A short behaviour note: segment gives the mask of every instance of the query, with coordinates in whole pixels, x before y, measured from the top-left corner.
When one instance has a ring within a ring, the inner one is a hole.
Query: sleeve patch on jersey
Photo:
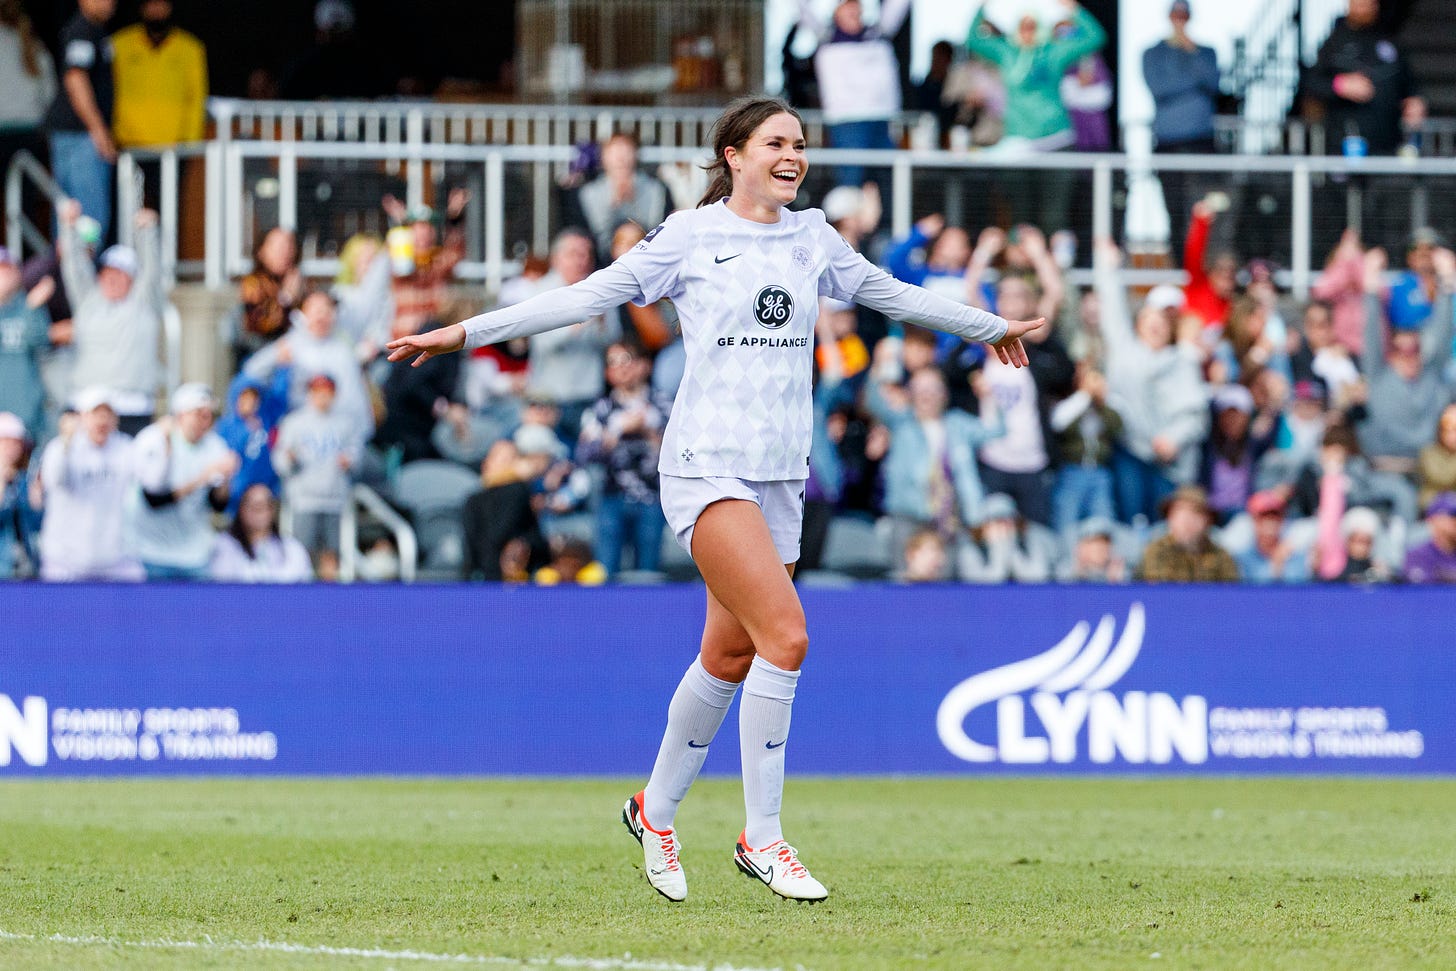
[[[643,249],[665,228],[665,222],[658,225],[644,236],[644,238],[637,244],[636,249]]]

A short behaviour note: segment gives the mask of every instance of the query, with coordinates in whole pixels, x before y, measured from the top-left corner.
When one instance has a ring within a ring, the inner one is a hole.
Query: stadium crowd
[[[1028,341],[1030,368],[1009,368],[977,347],[824,299],[815,346],[815,422],[800,569],[888,576],[907,582],[1456,582],[1456,366],[1452,359],[1456,257],[1436,230],[1422,229],[1394,256],[1347,231],[1329,255],[1308,303],[1281,292],[1269,261],[1219,246],[1220,187],[1165,183],[1187,285],[1129,289],[1117,244],[1094,239],[1090,289],[1066,282],[1077,241],[1062,173],[1003,176],[1009,226],[975,228],[926,213],[903,239],[885,238],[876,172],[847,168],[817,204],[845,238],[902,279],[1017,320],[1044,315],[1050,323]],[[380,355],[389,339],[445,325],[481,309],[453,281],[470,193],[454,188],[437,211],[382,198],[389,234],[349,239],[335,280],[305,280],[293,231],[277,226],[262,235],[224,327],[234,360],[225,394],[193,382],[169,389],[158,414],[158,344],[164,306],[155,212],[137,213],[133,246],[104,246],[110,203],[59,205],[54,250],[20,264],[0,248],[0,578],[291,581],[338,576],[342,521],[356,482],[374,486],[415,523],[427,568],[468,579],[576,583],[661,575],[665,540],[656,482],[657,449],[685,363],[672,304],[632,307],[536,337],[408,367]],[[959,69],[942,56],[917,94],[944,115],[948,144],[957,128],[1022,139],[1036,150],[1104,147],[1107,105],[1085,89],[1108,83],[1094,59],[1106,36],[1090,15],[1068,2],[1065,24],[1047,35],[1030,23],[1008,37],[977,20]],[[690,203],[671,174],[645,171],[628,132],[586,149],[564,189],[560,232],[498,295],[499,306],[577,282],[635,244],[673,209]],[[848,0],[830,25],[800,25],[825,32],[816,77],[835,145],[881,146],[893,110],[839,89],[883,64],[897,4],[883,4],[881,25],[866,27]],[[1205,55],[1187,37],[1188,3],[1175,0],[1171,36],[1143,61],[1159,110],[1159,151],[1206,151],[1212,108]],[[358,535],[363,576],[397,576],[399,550],[366,520]],[[846,555],[839,533],[888,552],[880,558]],[[1359,103],[1365,90],[1343,72],[1330,90]],[[1397,115],[1420,111],[1406,91]]]

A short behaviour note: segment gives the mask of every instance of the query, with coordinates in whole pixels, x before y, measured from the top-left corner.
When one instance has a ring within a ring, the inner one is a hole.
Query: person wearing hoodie
[[[95,269],[77,239],[76,224],[82,213],[79,202],[67,200],[59,205],[61,271],[73,310],[73,341],[76,351],[72,389],[106,386],[122,432],[133,435],[152,421],[159,377],[158,348],[166,297],[162,287],[157,212],[145,208],[136,212],[136,248],[116,244],[101,253],[100,270]]]
[[[239,469],[234,479],[227,514],[235,517],[242,494],[254,484],[264,484],[276,495],[280,487],[278,476],[272,465],[271,450],[279,422],[288,410],[288,384],[290,375],[287,369],[279,369],[267,385],[245,374],[236,376],[229,387],[227,409],[215,431],[239,458]]]
[[[283,418],[272,454],[274,467],[283,481],[283,493],[292,513],[293,533],[319,562],[321,557],[338,555],[340,543],[340,519],[351,492],[352,472],[360,460],[364,438],[357,424],[336,406],[336,384],[331,375],[323,371],[308,378],[306,405]]]
[[[269,382],[280,368],[289,368],[289,403],[291,411],[300,408],[307,397],[309,383],[316,374],[325,373],[333,379],[337,392],[336,409],[339,414],[356,423],[366,440],[374,431],[374,417],[369,394],[352,345],[337,329],[337,318],[335,301],[327,291],[315,290],[304,295],[294,316],[294,324],[284,336],[263,347],[243,364],[243,374],[261,382]]]
[[[54,280],[48,277],[27,293],[23,290],[21,271],[8,249],[0,245],[0,412],[10,412],[17,416],[32,438],[39,436],[43,428],[45,392],[38,359],[39,353],[49,346],[49,317],[44,306],[54,290]]]
[[[1112,392],[1111,403],[1123,419],[1123,435],[1113,461],[1115,483],[1122,516],[1129,521],[1138,514],[1157,519],[1164,501],[1178,486],[1193,483],[1198,473],[1202,441],[1208,429],[1208,404],[1197,350],[1174,342],[1169,318],[1158,307],[1145,304],[1133,322],[1120,272],[1122,253],[1109,238],[1098,239],[1094,255],[1095,288],[1100,301],[1102,331],[1106,346],[1106,375]]]

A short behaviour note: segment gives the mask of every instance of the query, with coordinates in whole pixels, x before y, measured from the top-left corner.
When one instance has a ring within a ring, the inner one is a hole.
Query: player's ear
[[[739,154],[735,146],[730,145],[725,147],[724,152],[724,160],[730,170],[736,170],[735,161]]]

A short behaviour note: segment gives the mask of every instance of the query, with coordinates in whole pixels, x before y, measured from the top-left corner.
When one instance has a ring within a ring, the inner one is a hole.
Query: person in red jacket
[[[1226,320],[1236,289],[1237,258],[1230,251],[1218,252],[1210,262],[1207,258],[1208,242],[1211,228],[1219,210],[1215,204],[1217,194],[1212,193],[1194,205],[1184,251],[1184,267],[1189,277],[1185,290],[1184,315],[1197,317],[1205,327],[1223,324]]]

